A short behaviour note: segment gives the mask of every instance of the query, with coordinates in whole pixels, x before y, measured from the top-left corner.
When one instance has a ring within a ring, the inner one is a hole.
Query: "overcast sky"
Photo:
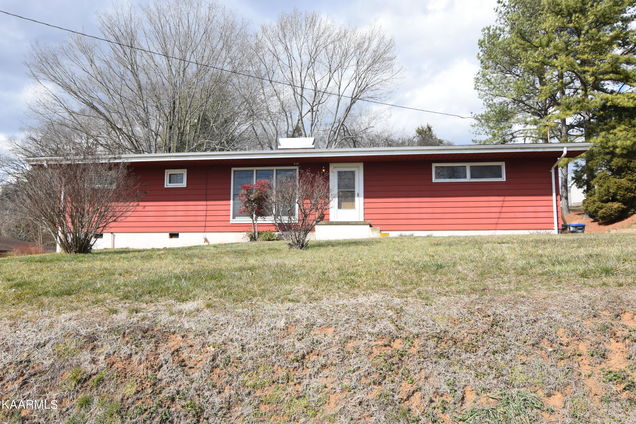
[[[256,25],[273,20],[280,14],[295,9],[317,11],[340,23],[360,27],[378,25],[396,42],[399,63],[403,70],[401,78],[394,83],[391,94],[387,101],[408,106],[466,115],[480,111],[481,103],[473,88],[473,79],[478,67],[476,55],[481,28],[494,22],[494,9],[496,0],[319,0],[307,1],[221,0],[220,2],[240,16]],[[33,43],[60,43],[69,37],[66,33],[20,20],[0,14],[0,149],[6,148],[10,137],[19,135],[27,120],[27,103],[38,95],[38,87],[28,78],[24,62],[28,57]],[[0,9],[82,31],[96,33],[96,13],[121,5],[125,1],[57,0],[0,0]],[[417,112],[381,107],[379,111],[394,131],[412,133],[417,125],[430,123],[441,137],[458,144],[470,143],[473,137],[471,121]]]

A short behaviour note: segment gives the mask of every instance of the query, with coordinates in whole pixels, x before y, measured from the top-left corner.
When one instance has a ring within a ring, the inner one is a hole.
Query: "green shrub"
[[[611,223],[628,217],[636,208],[636,183],[629,178],[617,178],[604,172],[597,175],[594,181],[594,188],[588,192],[587,198],[584,202],[584,207],[587,213],[593,218],[602,223]]]
[[[594,191],[598,194],[599,200],[607,202],[614,201],[628,205],[633,204],[636,200],[635,182],[630,180],[629,178],[618,178],[602,172],[594,181],[595,185]]]
[[[604,203],[598,200],[598,196],[591,194],[584,202],[585,209],[589,216],[604,224],[622,220],[628,216],[628,210],[627,206],[619,202],[608,202]]]
[[[278,234],[274,231],[259,231],[257,234],[257,239],[254,239],[254,235],[251,231],[246,233],[246,235],[249,241],[274,241],[279,240]]]
[[[261,241],[274,241],[278,240],[278,236],[276,232],[272,231],[260,231],[258,235],[258,240]]]

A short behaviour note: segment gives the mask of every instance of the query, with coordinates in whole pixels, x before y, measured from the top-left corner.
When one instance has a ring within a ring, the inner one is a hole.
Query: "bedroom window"
[[[276,185],[285,179],[290,179],[297,180],[298,167],[268,167],[266,168],[236,168],[232,169],[231,218],[235,222],[249,222],[249,215],[239,213],[241,207],[241,203],[239,198],[241,191],[241,187],[246,184],[253,184],[258,180],[266,180],[270,182],[274,194],[276,190]],[[263,221],[272,221],[271,217],[264,217]]]
[[[165,171],[165,182],[164,186],[167,188],[180,187],[187,187],[187,169],[169,169]]]
[[[88,181],[91,181],[91,186],[96,189],[115,189],[116,185],[115,181],[116,177],[114,171],[104,171],[98,170],[86,176]]]
[[[433,164],[433,182],[465,182],[488,181],[505,181],[505,162],[494,162],[492,163],[437,163]]]

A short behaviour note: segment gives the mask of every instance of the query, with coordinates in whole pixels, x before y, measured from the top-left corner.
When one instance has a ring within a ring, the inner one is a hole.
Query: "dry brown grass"
[[[627,289],[586,289],[573,294],[535,294],[531,296],[450,296],[429,303],[380,296],[298,305],[284,304],[210,310],[198,304],[163,304],[137,312],[130,305],[116,312],[53,314],[42,314],[35,320],[2,323],[13,331],[1,340],[0,379],[3,398],[37,397],[57,399],[62,408],[51,412],[31,412],[24,417],[4,412],[4,420],[36,422],[303,422],[566,422],[570,423],[635,422],[636,378],[634,356],[636,352],[636,295]]]

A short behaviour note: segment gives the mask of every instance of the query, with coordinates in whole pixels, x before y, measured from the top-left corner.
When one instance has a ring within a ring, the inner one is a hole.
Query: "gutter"
[[[552,166],[550,170],[551,175],[552,195],[553,218],[554,234],[559,234],[558,222],[557,199],[556,195],[555,174],[555,169],[559,163],[567,154],[568,150],[567,146],[563,148],[561,156],[557,160]]]

